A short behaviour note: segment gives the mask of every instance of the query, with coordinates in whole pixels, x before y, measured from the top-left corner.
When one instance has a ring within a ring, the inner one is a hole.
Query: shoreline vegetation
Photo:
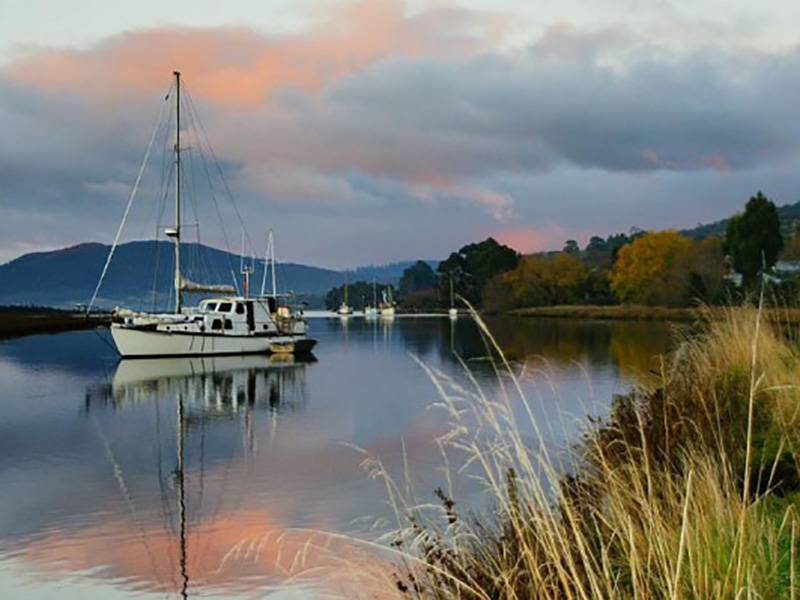
[[[697,305],[722,307],[743,302],[756,293],[763,278],[767,294],[781,305],[794,306],[800,296],[800,218],[796,209],[779,208],[760,192],[748,200],[743,211],[710,228],[700,227],[692,231],[633,229],[606,237],[594,236],[582,247],[576,240],[567,240],[562,249],[523,254],[491,238],[463,246],[433,267],[431,262],[419,261],[405,270],[397,285],[377,284],[380,290],[390,287],[401,311],[433,311],[467,303],[488,314],[517,314],[521,316],[536,316],[693,321]],[[375,283],[350,280],[350,304],[358,309],[374,296]],[[329,290],[324,302],[329,310],[336,310],[343,298],[343,286]]]
[[[83,313],[43,307],[0,306],[0,339],[7,339],[45,333],[58,333],[68,331],[90,329],[107,325],[111,318],[107,315],[92,315],[88,316]]]
[[[700,321],[726,320],[731,308],[702,306],[697,308],[629,305],[596,306],[590,305],[565,305],[560,306],[530,307],[501,312],[496,314],[528,318],[560,318],[582,320],[617,320],[640,321],[660,321],[680,323],[694,323]],[[762,309],[762,318],[769,322],[790,325],[800,324],[800,308],[780,308],[778,309]]]
[[[471,390],[420,363],[436,384],[440,406],[449,413],[452,430],[440,439],[444,453],[464,452],[490,497],[489,508],[476,513],[458,503],[449,485],[458,465],[447,466],[446,485],[421,501],[406,494],[377,460],[365,462],[372,475],[384,478],[398,516],[398,528],[385,539],[402,556],[394,573],[394,592],[401,597],[418,599],[569,598],[800,598],[800,567],[797,504],[800,499],[800,385],[800,348],[795,315],[777,308],[732,307],[703,312],[702,327],[676,330],[677,348],[662,360],[654,384],[614,397],[606,417],[588,418],[580,438],[563,453],[551,450],[542,434],[558,424],[537,422],[532,402],[523,394],[518,369],[508,362],[477,313],[473,315],[485,336],[498,377],[505,381],[501,398],[487,397],[476,382]]]

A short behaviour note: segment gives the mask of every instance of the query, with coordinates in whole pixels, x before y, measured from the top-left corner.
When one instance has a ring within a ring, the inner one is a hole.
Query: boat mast
[[[177,479],[180,531],[179,541],[181,584],[181,598],[188,598],[188,588],[189,580],[187,566],[187,547],[185,481],[184,456],[184,399],[183,394],[179,392],[178,398],[177,417],[177,465],[175,474]]]
[[[176,103],[176,128],[175,157],[175,227],[174,235],[175,251],[175,266],[174,281],[175,303],[175,313],[179,314],[181,310],[182,299],[181,298],[181,289],[182,285],[181,276],[180,238],[181,222],[181,199],[180,192],[181,174],[180,151],[180,72],[175,71]]]
[[[268,233],[267,242],[267,247],[264,264],[264,271],[262,279],[261,292],[262,297],[266,295],[266,284],[268,272],[271,272],[272,288],[272,296],[277,298],[276,275],[274,241],[273,229],[270,229]]]
[[[454,298],[453,281],[452,274],[450,277],[450,302],[451,308],[454,308]]]
[[[271,252],[271,266],[272,288],[272,294],[274,298],[277,298],[276,271],[275,260],[276,262],[275,253],[275,249],[273,232],[272,228],[269,232],[269,245]]]

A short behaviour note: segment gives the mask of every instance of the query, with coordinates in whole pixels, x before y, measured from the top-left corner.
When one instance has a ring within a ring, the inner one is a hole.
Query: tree
[[[734,270],[741,274],[745,285],[751,285],[762,270],[771,268],[775,263],[783,244],[780,228],[780,218],[774,204],[759,191],[756,195],[748,200],[744,212],[733,216],[727,222],[724,247],[725,253],[729,256]]]
[[[708,304],[715,303],[722,299],[725,288],[725,277],[727,273],[724,254],[722,250],[722,241],[715,235],[693,243],[690,249],[677,257],[671,268],[671,272],[667,278],[668,286],[665,290],[663,302],[667,304],[687,304],[698,301]]]
[[[647,233],[638,237],[631,243],[623,246],[619,249],[615,265],[610,277],[611,288],[623,302],[647,303],[652,304],[663,302],[671,289],[671,268],[674,262],[692,247],[692,242],[672,229]]]
[[[536,254],[522,257],[515,269],[497,275],[484,287],[483,305],[490,309],[499,310],[518,307],[563,304],[568,304],[583,301],[585,293],[585,285],[589,274],[588,267],[576,257],[566,252],[560,252],[553,254]]]
[[[566,253],[576,257],[580,255],[580,248],[576,240],[571,239],[566,241],[563,250]]]
[[[795,261],[800,260],[800,234],[795,233],[785,245],[779,255],[780,259],[788,261]]]
[[[384,290],[391,288],[392,286],[380,283],[374,284],[371,282],[361,281],[357,281],[348,285],[348,304],[357,310],[362,310],[365,306],[373,304],[373,294],[375,293],[379,300]],[[325,306],[328,310],[337,310],[344,299],[344,286],[332,288],[326,293],[324,300]]]
[[[452,253],[447,259],[439,264],[437,269],[439,277],[440,293],[442,298],[449,298],[450,278],[452,277],[455,292],[468,300],[474,305],[479,305],[483,288],[490,279],[497,274],[515,268],[520,259],[517,252],[490,237],[482,242],[464,246],[457,252]]]
[[[438,283],[438,279],[435,273],[428,263],[420,260],[413,265],[405,270],[399,281],[399,295],[405,296],[422,291],[434,289]]]

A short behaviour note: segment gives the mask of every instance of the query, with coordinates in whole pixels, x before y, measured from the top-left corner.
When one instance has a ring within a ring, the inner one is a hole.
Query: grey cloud
[[[630,226],[687,225],[725,216],[756,189],[775,184],[783,202],[791,202],[791,166],[796,159],[800,137],[800,50],[729,52],[714,46],[677,53],[622,31],[581,32],[563,28],[548,32],[523,52],[386,58],[314,92],[285,88],[257,108],[224,106],[195,98],[247,222],[257,228],[281,224],[284,256],[332,265],[403,258],[414,255],[437,256],[495,225],[486,208],[458,197],[458,186],[469,186],[513,197],[517,224],[553,224],[566,230],[621,230]],[[4,249],[35,243],[52,246],[69,241],[109,240],[125,204],[112,193],[133,182],[158,104],[154,102],[97,107],[71,95],[47,95],[0,75],[0,235]],[[378,255],[359,260],[355,240],[378,246]],[[430,202],[413,194],[417,186],[431,190]],[[153,195],[158,182],[150,180],[146,191]],[[48,228],[46,243],[34,232]]]
[[[576,34],[546,46],[536,45],[516,56],[486,55],[470,61],[402,59],[385,62],[360,74],[343,79],[330,92],[316,114],[307,116],[326,137],[356,138],[361,148],[372,142],[371,150],[401,172],[429,171],[459,177],[483,175],[499,170],[512,172],[546,170],[564,162],[613,171],[690,170],[709,168],[747,168],[797,153],[800,129],[793,100],[800,96],[800,53],[796,50],[785,52],[731,55],[715,48],[677,56],[657,48],[641,48],[640,57],[625,54],[630,63],[604,64],[600,59],[603,47]],[[394,142],[391,154],[379,143],[387,138]],[[338,118],[328,120],[319,116],[333,112]]]

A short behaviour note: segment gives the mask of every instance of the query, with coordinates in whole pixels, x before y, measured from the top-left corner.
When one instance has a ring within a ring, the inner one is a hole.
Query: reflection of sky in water
[[[390,515],[382,483],[367,478],[350,443],[380,457],[399,477],[403,439],[418,497],[429,501],[440,482],[441,455],[431,440],[447,430],[447,416],[429,406],[437,399],[432,385],[410,354],[466,383],[452,351],[464,358],[485,390],[496,394],[497,382],[474,323],[461,318],[454,327],[446,318],[398,318],[391,324],[352,318],[344,325],[337,320],[313,320],[311,329],[320,342],[314,363],[272,362],[265,357],[117,362],[111,349],[93,331],[33,337],[0,343],[0,593],[16,597],[114,597],[133,593],[162,597],[180,592],[178,440],[177,398],[184,399],[183,443],[186,549],[186,570],[190,592],[206,596],[273,592],[282,598],[319,597],[308,580],[286,585],[289,551],[303,541],[301,533],[289,535],[282,550],[273,535],[289,527],[366,533],[374,517]],[[523,385],[538,418],[552,425],[556,445],[574,434],[588,406],[594,410],[656,365],[650,359],[668,346],[669,330],[663,325],[587,323],[494,319],[489,324],[517,369],[524,363]],[[253,556],[230,551],[255,539],[260,551]],[[475,490],[464,484],[456,500],[480,502]],[[325,567],[326,557],[320,556],[311,562]]]

